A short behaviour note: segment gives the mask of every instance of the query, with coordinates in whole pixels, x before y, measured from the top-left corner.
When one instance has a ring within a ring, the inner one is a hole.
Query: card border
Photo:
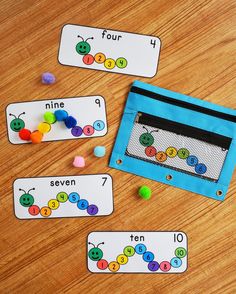
[[[152,274],[152,275],[159,274],[175,274],[173,275],[180,274],[184,274],[188,269],[188,255],[189,257],[188,235],[183,231],[178,231],[179,233],[183,233],[186,237],[187,243],[187,258],[186,263],[187,267],[186,267],[185,271],[176,273],[171,272],[173,273],[150,272],[151,273],[147,272],[94,272],[90,271],[89,267],[88,266],[88,238],[91,233],[113,233],[127,233],[127,232],[131,233],[135,232],[146,233],[164,232],[169,233],[175,232],[177,231],[155,231],[151,230],[153,231],[91,231],[87,234],[86,243],[86,261],[87,269],[90,273],[95,274],[143,274],[147,275]]]
[[[153,34],[149,35],[141,33],[134,33],[127,31],[125,31],[110,29],[99,27],[89,26],[77,24],[69,23],[67,23],[62,26],[59,37],[59,44],[58,49],[57,60],[60,65],[65,66],[76,68],[91,70],[105,72],[116,74],[126,75],[136,77],[149,78],[149,79],[153,78],[157,75],[159,66],[162,46],[162,42],[160,37],[152,35]],[[82,26],[84,27],[96,29],[100,29],[112,31],[117,32],[133,34],[138,35],[148,36],[158,38],[160,42],[160,48],[157,63],[156,71],[154,75],[150,77],[145,76],[141,75],[135,75],[131,74],[114,72],[106,70],[102,70],[90,68],[81,67],[73,65],[69,65],[61,63],[59,60],[59,55],[61,44],[62,37],[62,33],[63,29],[66,25]]]
[[[59,100],[77,98],[84,98],[100,96],[104,101],[105,114],[106,118],[107,129],[106,133],[102,136],[90,137],[79,137],[64,139],[53,140],[47,141],[43,141],[40,143],[45,143],[63,141],[73,140],[84,139],[89,139],[103,137],[108,134],[108,118],[107,111],[106,102],[105,98],[101,95],[92,95],[88,96],[75,96],[69,97],[55,98],[55,97],[51,99],[44,99],[29,101],[22,101],[14,102],[10,103],[5,106],[5,121],[7,129],[7,134],[8,142],[13,145],[32,145],[32,143],[31,142],[25,143],[12,143],[9,138],[9,133],[7,121],[7,109],[9,105],[14,104],[28,103],[39,102],[50,100]]]
[[[113,177],[108,173],[101,173],[97,174],[82,174],[78,175],[52,176],[48,176],[30,177],[25,177],[15,178],[13,182],[12,183],[12,188],[13,206],[13,213],[16,219],[22,221],[42,220],[61,219],[81,218],[88,218],[92,217],[96,218],[101,217],[107,217],[111,216],[114,212],[115,211],[114,202],[114,192]],[[45,178],[50,178],[54,177],[58,178],[65,177],[77,177],[86,176],[90,176],[92,175],[106,175],[110,176],[111,180],[112,188],[112,199],[113,209],[111,213],[107,215],[103,215],[91,216],[90,215],[86,216],[77,216],[61,217],[57,217],[39,218],[19,218],[16,216],[15,209],[14,187],[14,183],[19,179],[26,179]]]

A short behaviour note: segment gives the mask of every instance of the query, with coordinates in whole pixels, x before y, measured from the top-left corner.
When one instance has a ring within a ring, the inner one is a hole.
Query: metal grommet
[[[122,164],[122,160],[120,159],[119,159],[115,162],[119,165]]]
[[[218,196],[222,196],[223,194],[224,193],[220,190],[217,190],[216,195]]]
[[[172,175],[167,175],[166,178],[168,181],[172,180],[173,176],[172,178]]]

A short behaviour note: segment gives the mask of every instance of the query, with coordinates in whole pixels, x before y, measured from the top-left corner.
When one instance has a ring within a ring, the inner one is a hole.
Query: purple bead
[[[42,74],[42,83],[45,84],[51,84],[55,83],[56,79],[54,75],[53,74],[49,72],[46,72]]]
[[[148,264],[148,269],[151,271],[157,271],[159,268],[160,267],[158,262],[154,261],[150,262]]]
[[[83,131],[83,129],[81,127],[77,126],[76,126],[72,128],[71,133],[73,136],[78,137],[82,135]]]
[[[87,209],[87,213],[90,215],[96,215],[98,212],[98,207],[95,205],[89,205]]]

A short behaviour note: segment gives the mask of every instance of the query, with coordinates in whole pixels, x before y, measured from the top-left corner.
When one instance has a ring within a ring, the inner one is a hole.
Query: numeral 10
[[[180,233],[176,234],[174,234],[174,242],[179,242],[180,244],[183,240],[183,235]]]

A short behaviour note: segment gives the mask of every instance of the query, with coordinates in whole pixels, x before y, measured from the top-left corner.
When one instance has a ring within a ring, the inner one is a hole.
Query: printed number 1
[[[152,47],[155,48],[156,44],[156,40],[151,39],[150,44],[154,46]]]

